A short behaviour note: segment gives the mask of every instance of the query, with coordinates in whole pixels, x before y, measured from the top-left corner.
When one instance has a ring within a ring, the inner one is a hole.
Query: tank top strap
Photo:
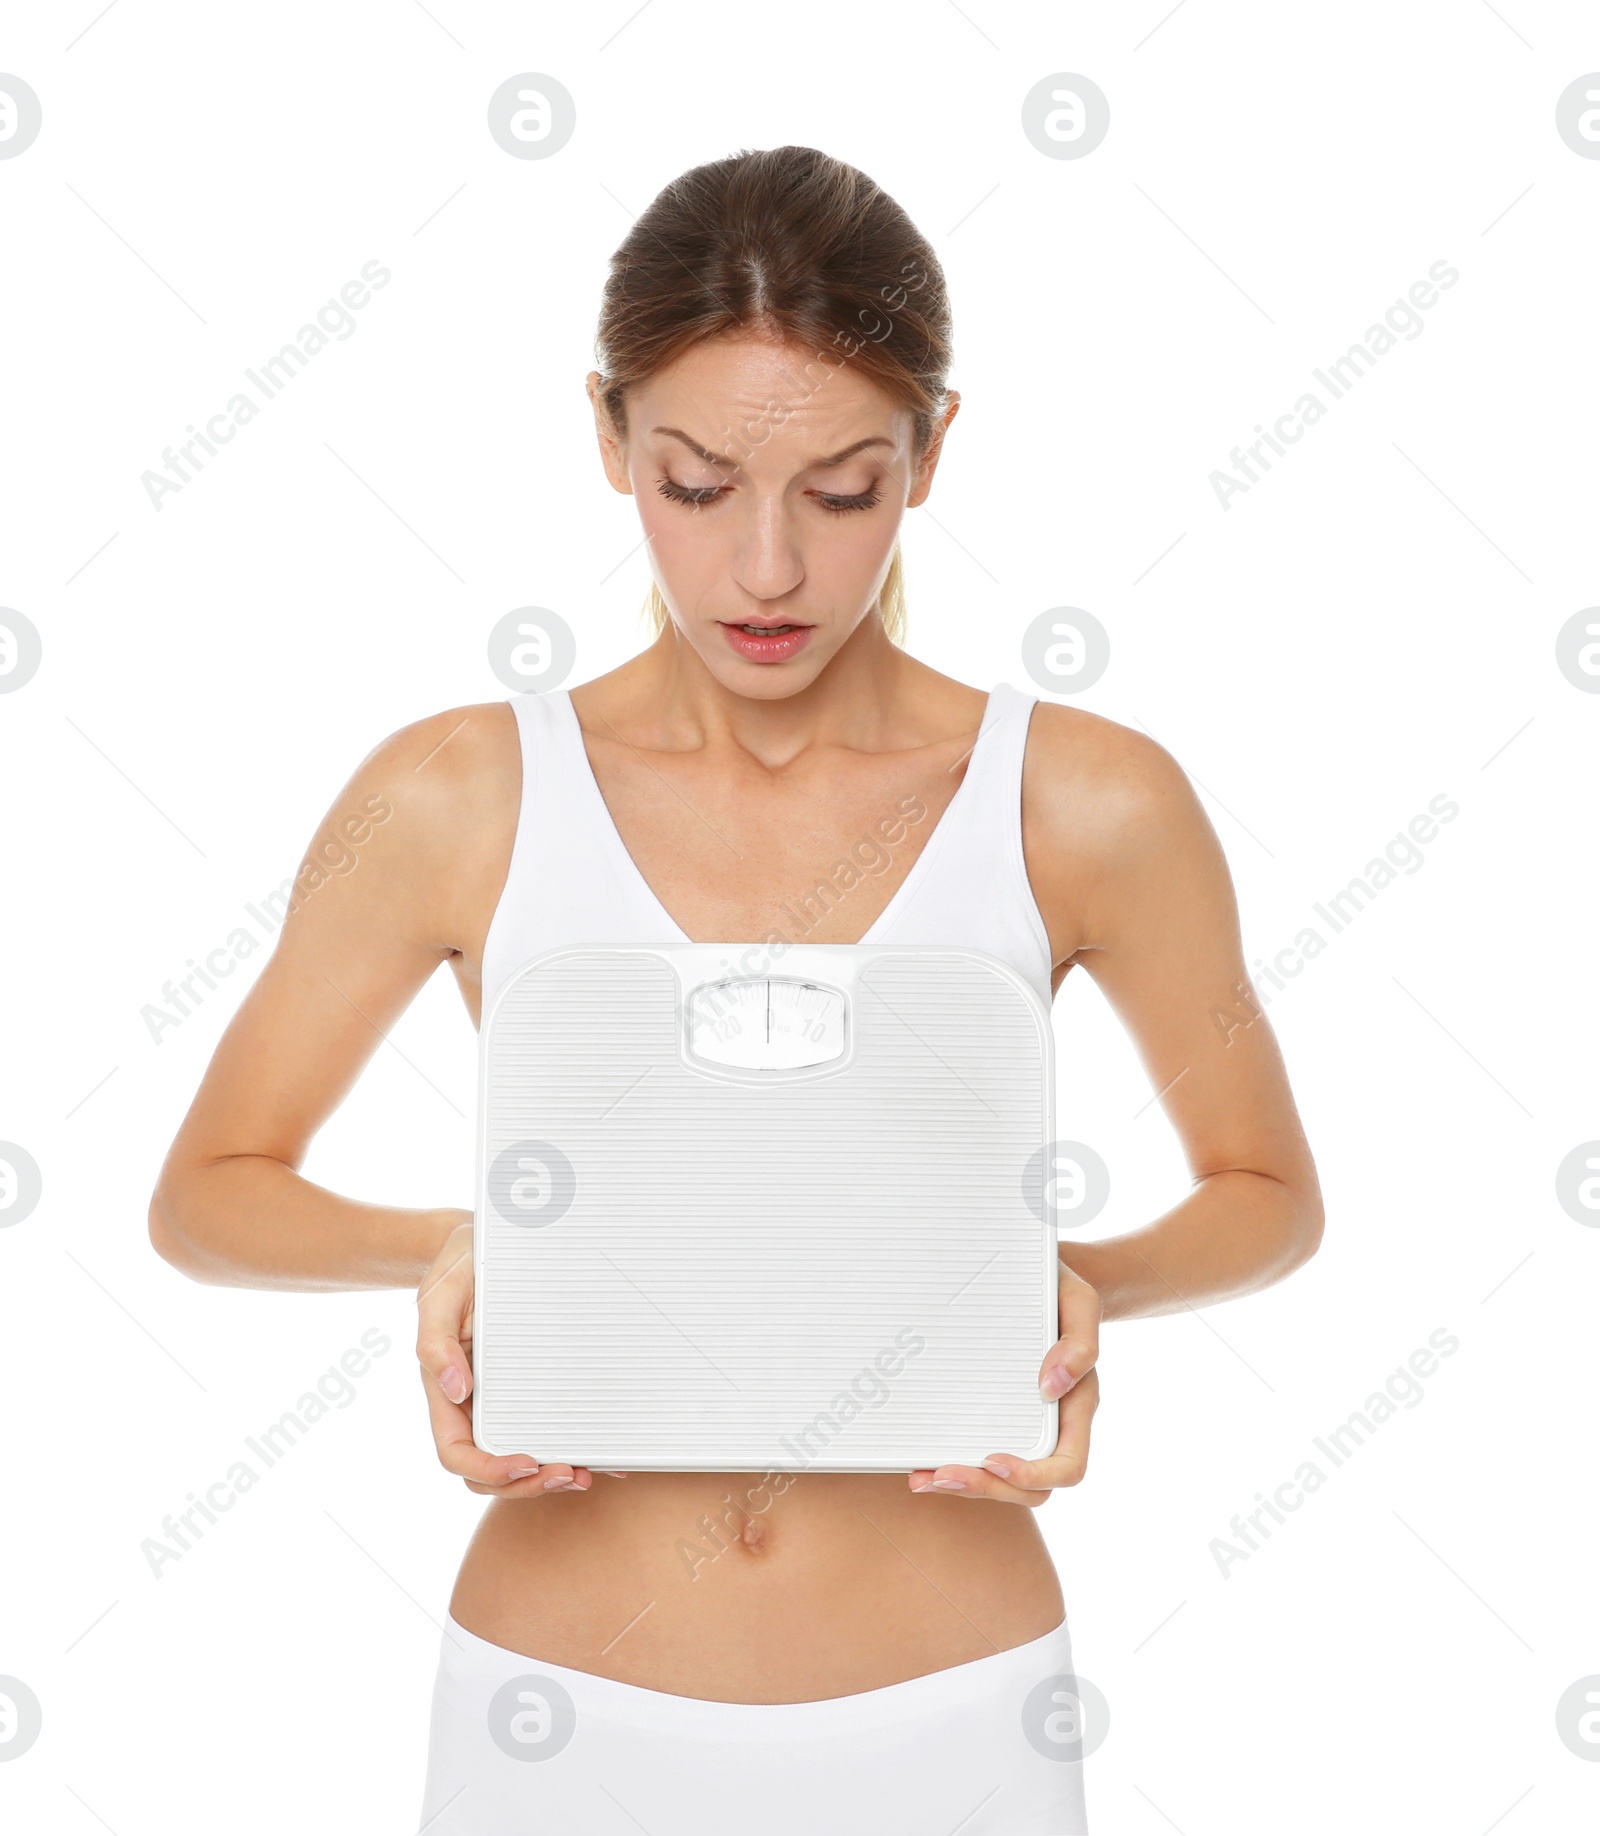
[[[971,749],[963,781],[938,827],[949,830],[935,856],[946,873],[971,872],[982,858],[1011,862],[1013,829],[1018,862],[1021,858],[1021,784],[1030,719],[1038,697],[1002,681],[992,689],[976,741]]]
[[[967,945],[1008,961],[1036,989],[1045,1008],[1050,1007],[1052,956],[1048,933],[1027,873],[1022,837],[1022,782],[1031,717],[1039,697],[1003,681],[994,686],[962,782],[927,843],[927,872],[918,877],[911,896],[872,934],[875,942]]]
[[[518,729],[522,774],[518,816],[508,876],[491,919],[483,954],[483,996],[486,1007],[506,978],[534,953],[567,942],[670,941],[683,937],[624,856],[584,751],[581,731],[564,690],[523,692],[507,698]]]
[[[1003,796],[1009,808],[1011,792],[1015,787],[1017,815],[1020,823],[1020,787],[1030,721],[1038,696],[1003,681],[993,686],[980,734],[988,736],[982,749],[976,747],[969,768],[976,767],[982,783],[993,788],[986,794]],[[987,801],[987,795],[973,801]]]

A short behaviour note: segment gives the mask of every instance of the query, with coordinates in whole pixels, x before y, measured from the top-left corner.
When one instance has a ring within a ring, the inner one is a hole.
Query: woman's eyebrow
[[[732,471],[740,469],[730,458],[710,452],[680,429],[658,425],[650,431],[678,439],[706,463]],[[894,442],[885,436],[868,436],[832,455],[811,461],[802,469],[812,469],[835,466],[867,447],[879,445],[893,448]]]

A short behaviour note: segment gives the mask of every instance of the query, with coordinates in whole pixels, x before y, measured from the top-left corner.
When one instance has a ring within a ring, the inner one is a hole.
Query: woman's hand
[[[1033,1462],[1004,1453],[992,1455],[978,1467],[950,1464],[911,1472],[908,1480],[913,1491],[936,1490],[955,1496],[983,1497],[1037,1506],[1045,1502],[1053,1488],[1078,1484],[1086,1471],[1090,1425],[1098,1400],[1098,1334],[1102,1310],[1098,1291],[1061,1261],[1058,1289],[1058,1340],[1047,1354],[1040,1371],[1041,1395],[1059,1398],[1059,1436],[1054,1453]]]
[[[440,1250],[419,1287],[417,1349],[439,1460],[447,1470],[461,1476],[470,1491],[498,1498],[524,1498],[555,1490],[587,1490],[593,1484],[590,1469],[558,1463],[541,1466],[531,1455],[492,1455],[478,1448],[473,1439],[470,1401],[473,1380],[471,1354],[474,1298],[473,1213],[453,1210],[444,1214],[446,1230]]]

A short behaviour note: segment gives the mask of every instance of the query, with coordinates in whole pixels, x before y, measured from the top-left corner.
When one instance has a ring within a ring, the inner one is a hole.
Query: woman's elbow
[[[203,1279],[194,1241],[186,1232],[179,1219],[179,1208],[171,1181],[164,1175],[152,1193],[147,1216],[148,1240],[156,1254],[171,1266],[194,1279]]]
[[[1280,1279],[1301,1267],[1315,1255],[1322,1243],[1325,1221],[1325,1211],[1320,1192],[1313,1190],[1305,1194],[1291,1207],[1286,1224],[1276,1277]]]

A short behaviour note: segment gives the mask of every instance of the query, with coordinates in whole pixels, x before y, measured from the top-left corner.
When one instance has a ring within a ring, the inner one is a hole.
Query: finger
[[[1005,1502],[1038,1505],[1048,1497],[1048,1490],[1029,1491],[1026,1487],[983,1467],[949,1463],[933,1469],[919,1469],[910,1475],[911,1490],[960,1498],[983,1498]],[[1029,1463],[1019,1461],[1011,1462],[1009,1455],[996,1457],[1022,1468]]]
[[[469,1400],[472,1388],[471,1360],[466,1347],[473,1296],[470,1233],[462,1232],[460,1244],[444,1258],[419,1289],[416,1350],[438,1456],[447,1471],[485,1486],[503,1488],[535,1477],[540,1462],[532,1455],[492,1455],[475,1446]],[[524,1483],[517,1495],[528,1495],[536,1488]]]
[[[473,1240],[470,1228],[463,1225],[454,1235],[459,1235],[462,1240],[442,1266],[432,1270],[419,1286],[417,1298],[419,1306],[437,1286],[455,1276],[464,1265],[470,1274],[473,1249]]]
[[[472,1393],[473,1377],[470,1356],[456,1337],[442,1333],[429,1334],[425,1343],[419,1338],[418,1355],[426,1375],[432,1379],[433,1386],[451,1403],[458,1405],[465,1403]]]
[[[944,1491],[953,1496],[981,1497],[1036,1506],[1044,1502],[1053,1490],[1080,1483],[1087,1469],[1090,1427],[1099,1397],[1098,1373],[1092,1369],[1064,1400],[1060,1410],[1061,1425],[1055,1451],[1043,1459],[1029,1460],[1005,1453],[994,1454],[977,1467],[954,1465],[919,1470],[910,1476],[912,1490]]]
[[[1098,1406],[1100,1389],[1097,1370],[1091,1369],[1064,1397],[1060,1406],[1060,1427],[1055,1451],[1042,1459],[1025,1460],[1004,1454],[995,1455],[982,1464],[992,1473],[999,1467],[1006,1468],[1005,1481],[1029,1491],[1047,1491],[1080,1483],[1086,1474],[1092,1418]]]
[[[418,1320],[416,1356],[449,1401],[459,1405],[470,1395],[473,1381],[471,1360],[462,1341],[474,1296],[470,1241],[419,1287],[417,1302]]]
[[[592,1485],[592,1471],[562,1463],[540,1463],[534,1456],[521,1454],[494,1455],[478,1447],[473,1436],[471,1411],[466,1405],[473,1388],[469,1343],[474,1292],[471,1228],[464,1226],[453,1237],[454,1247],[419,1286],[417,1354],[427,1396],[431,1426],[441,1464],[479,1494],[506,1497],[527,1497],[557,1490],[588,1490]]]
[[[462,1481],[470,1490],[485,1496],[515,1499],[551,1495],[562,1492],[585,1491],[592,1489],[592,1470],[584,1467],[572,1467],[562,1463],[551,1463],[540,1467],[536,1472],[512,1483],[498,1484],[482,1482],[466,1476]]]
[[[452,1404],[425,1368],[421,1372],[437,1455],[442,1466],[456,1476],[473,1479],[489,1487],[517,1486],[513,1496],[531,1495],[542,1489],[536,1478],[542,1467],[537,1457],[526,1453],[492,1454],[478,1447],[474,1439],[470,1404]],[[571,1467],[549,1470],[570,1475]]]
[[[1098,1292],[1064,1265],[1058,1288],[1058,1339],[1044,1357],[1039,1374],[1041,1396],[1049,1402],[1069,1392],[1097,1363],[1102,1302]]]

